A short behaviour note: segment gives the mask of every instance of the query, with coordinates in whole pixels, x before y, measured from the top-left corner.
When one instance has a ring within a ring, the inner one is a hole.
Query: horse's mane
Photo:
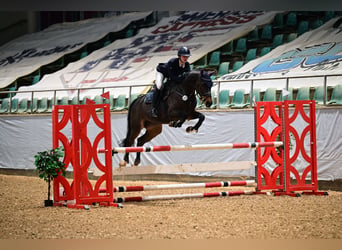
[[[169,80],[165,86],[167,86],[168,89],[178,89],[186,87],[188,84],[192,87],[190,88],[194,88],[194,87],[193,83],[198,81],[200,79],[209,87],[211,88],[213,84],[212,81],[210,77],[210,73],[209,73],[206,71],[199,69],[194,69],[184,74],[184,78],[180,81],[175,81]]]

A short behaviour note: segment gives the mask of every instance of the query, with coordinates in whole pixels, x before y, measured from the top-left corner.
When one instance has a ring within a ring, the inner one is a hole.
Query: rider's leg
[[[156,74],[156,78],[154,91],[153,96],[152,103],[151,107],[152,105],[151,113],[152,117],[158,117],[158,114],[156,108],[159,104],[161,97],[161,90],[160,90],[162,86],[164,77],[162,73],[158,72]]]

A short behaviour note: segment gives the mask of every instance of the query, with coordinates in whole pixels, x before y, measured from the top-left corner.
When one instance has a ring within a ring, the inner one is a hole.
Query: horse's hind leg
[[[146,128],[146,132],[140,137],[137,140],[137,146],[142,146],[147,142],[151,141],[151,140],[162,132],[162,125],[160,124],[161,125],[157,125],[151,126]],[[136,158],[134,162],[135,167],[136,166],[139,165],[141,161],[140,156],[141,152],[137,152]]]
[[[134,143],[135,138],[138,136],[142,128],[137,126],[132,126],[129,132],[128,134],[127,132],[127,136],[124,140],[124,144],[120,146],[126,147],[129,147],[133,145]],[[125,153],[123,160],[119,164],[119,166],[124,167],[129,161],[129,153]]]

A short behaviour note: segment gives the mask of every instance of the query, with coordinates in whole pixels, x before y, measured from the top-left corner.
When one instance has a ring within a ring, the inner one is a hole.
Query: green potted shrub
[[[39,178],[44,179],[48,184],[48,199],[44,201],[45,206],[52,206],[54,201],[50,199],[51,182],[53,178],[57,177],[60,172],[63,177],[66,174],[64,162],[62,160],[64,156],[64,150],[61,146],[57,148],[41,152],[39,152],[34,156],[35,160],[36,171],[38,172],[39,176]]]

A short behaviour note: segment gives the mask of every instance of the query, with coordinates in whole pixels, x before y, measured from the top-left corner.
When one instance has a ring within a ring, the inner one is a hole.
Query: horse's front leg
[[[189,118],[190,120],[198,118],[198,119],[197,123],[193,126],[190,126],[186,128],[186,132],[191,133],[197,133],[199,128],[202,124],[205,119],[205,117],[202,113],[195,111],[191,117]]]
[[[186,113],[182,113],[180,114],[175,115],[175,117],[181,117],[177,120],[171,120],[173,121],[169,122],[169,126],[172,127],[176,127],[174,128],[181,127],[186,120],[187,119],[187,115]],[[171,116],[172,118],[172,115]]]

